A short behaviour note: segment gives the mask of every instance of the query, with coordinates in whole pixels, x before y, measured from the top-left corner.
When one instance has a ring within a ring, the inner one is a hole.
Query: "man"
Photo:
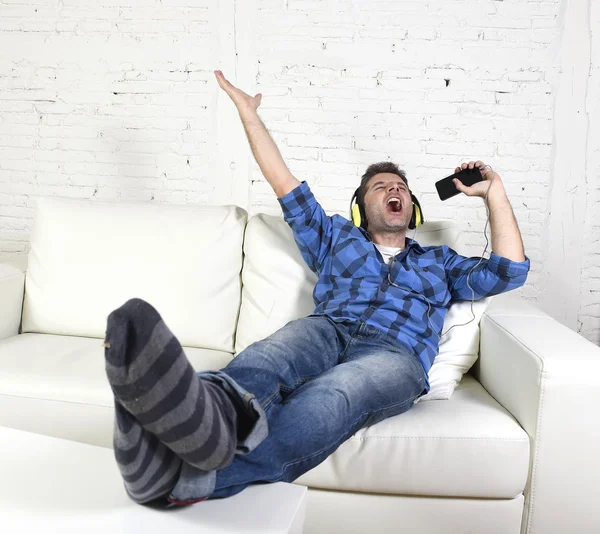
[[[253,482],[293,481],[323,461],[359,429],[408,410],[417,398],[430,390],[427,374],[436,355],[445,315],[452,300],[472,300],[471,287],[477,299],[514,289],[524,284],[529,268],[518,227],[499,175],[484,172],[485,180],[469,188],[456,181],[457,188],[469,196],[483,197],[489,206],[493,250],[489,260],[462,257],[447,246],[423,247],[405,235],[413,209],[406,176],[391,162],[371,165],[362,179],[357,199],[364,210],[366,228],[358,227],[340,215],[327,216],[305,183],[293,177],[257,113],[262,95],[251,97],[231,84],[216,70],[217,82],[236,104],[257,163],[277,196],[304,259],[319,278],[314,293],[315,313],[291,322],[267,338],[250,345],[222,370],[195,373],[176,339],[151,304],[133,298],[108,316],[106,341],[106,373],[115,396],[114,452],[129,496],[138,503],[154,502],[168,507],[235,495]],[[472,161],[455,169],[483,167],[483,161]]]

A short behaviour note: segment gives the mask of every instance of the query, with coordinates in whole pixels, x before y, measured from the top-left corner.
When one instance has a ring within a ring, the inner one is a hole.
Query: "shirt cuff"
[[[530,268],[530,260],[525,254],[525,260],[520,262],[513,261],[505,257],[503,257],[491,252],[488,262],[488,268],[491,272],[500,276],[511,278],[527,274]]]
[[[302,181],[299,186],[289,192],[278,200],[282,209],[284,219],[288,220],[303,214],[308,206],[312,206],[316,201],[316,200],[306,181]]]

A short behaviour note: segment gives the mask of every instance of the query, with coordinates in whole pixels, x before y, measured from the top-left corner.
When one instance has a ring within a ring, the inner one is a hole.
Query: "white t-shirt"
[[[375,243],[373,243],[378,250],[379,250],[382,255],[385,262],[389,264],[392,257],[393,257],[406,247],[390,247],[382,245]]]

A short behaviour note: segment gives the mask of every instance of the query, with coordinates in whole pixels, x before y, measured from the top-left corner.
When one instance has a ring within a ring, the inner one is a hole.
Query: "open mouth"
[[[400,213],[402,210],[401,204],[399,200],[390,199],[390,201],[388,201],[386,205],[386,209],[388,213]]]

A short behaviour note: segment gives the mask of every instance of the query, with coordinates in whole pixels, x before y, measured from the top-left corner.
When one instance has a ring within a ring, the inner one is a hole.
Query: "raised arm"
[[[467,187],[458,179],[453,179],[457,189],[469,196],[479,196],[487,202],[490,213],[490,222],[492,238],[492,249],[489,260],[476,257],[467,258],[459,255],[450,248],[446,246],[445,263],[452,300],[470,300],[474,294],[477,299],[516,289],[525,283],[530,267],[530,259],[525,255],[521,235],[500,176],[495,172],[492,179],[492,171],[490,167],[490,171],[482,172],[483,181]],[[455,168],[456,172],[468,168],[485,168],[482,161],[472,161]]]
[[[228,95],[235,104],[240,116],[254,156],[263,174],[273,189],[278,198],[283,197],[302,183],[292,175],[284,161],[275,143],[257,113],[262,97],[261,92],[252,97],[234,86],[224,78],[222,71],[216,70],[215,75],[220,86]]]
[[[489,211],[492,242],[492,251],[498,255],[515,262],[522,262],[526,260],[523,243],[520,231],[500,175],[490,168],[481,171],[484,181],[467,188],[458,178],[453,180],[458,190],[469,196],[480,196],[487,205]],[[482,161],[471,161],[456,168],[455,172],[468,168],[472,169],[476,167],[483,169],[484,165]]]

